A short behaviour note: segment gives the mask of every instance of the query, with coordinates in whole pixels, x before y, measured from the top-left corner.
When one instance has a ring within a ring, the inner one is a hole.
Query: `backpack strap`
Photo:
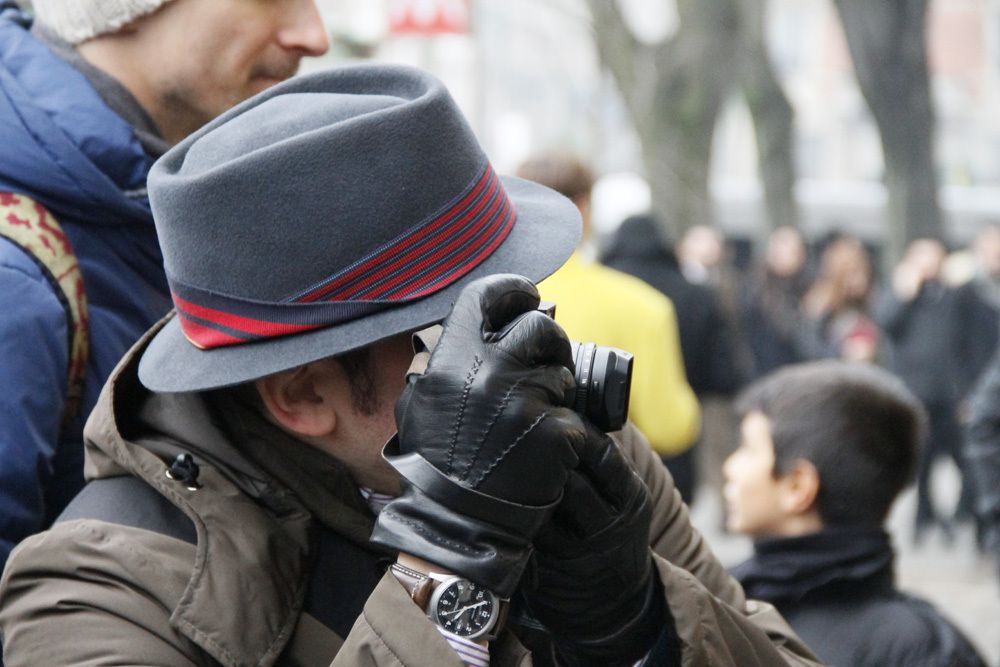
[[[22,194],[0,192],[0,235],[13,243],[33,259],[51,285],[66,314],[69,357],[66,402],[61,425],[64,430],[78,413],[82,398],[83,386],[89,351],[87,300],[81,271],[69,239],[56,220],[42,205]]]
[[[317,525],[313,543],[315,549],[303,610],[342,637],[347,636],[385,570],[387,558],[369,551],[327,528]],[[196,530],[192,520],[147,482],[139,478],[126,475],[90,480],[54,522],[59,523],[87,519],[147,530],[192,544],[198,543]]]
[[[145,481],[130,475],[90,480],[54,522],[59,523],[82,519],[90,519],[153,531],[192,544],[197,543],[194,523],[178,508]]]

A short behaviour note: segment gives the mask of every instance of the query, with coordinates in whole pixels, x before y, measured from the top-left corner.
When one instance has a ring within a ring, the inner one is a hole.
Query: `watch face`
[[[444,582],[436,588],[431,598],[428,613],[435,622],[449,632],[459,636],[472,639],[488,634],[495,624],[499,609],[499,601],[495,594],[485,588],[465,579],[454,578]]]

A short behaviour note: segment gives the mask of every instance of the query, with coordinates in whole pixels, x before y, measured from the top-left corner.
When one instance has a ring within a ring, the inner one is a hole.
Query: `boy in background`
[[[913,478],[920,446],[926,430],[926,416],[919,401],[893,375],[872,366],[829,361],[788,366],[752,384],[736,402],[742,420],[740,446],[723,465],[729,529],[754,537],[754,556],[733,571],[749,596],[773,603],[800,636],[828,664],[857,666],[924,665],[977,666],[986,664],[960,631],[925,601],[899,591],[894,582],[894,552],[883,524],[896,497]]]

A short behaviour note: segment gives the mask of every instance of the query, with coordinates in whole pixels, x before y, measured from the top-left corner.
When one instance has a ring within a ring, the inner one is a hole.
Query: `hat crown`
[[[467,123],[443,85],[428,73],[408,67],[361,65],[291,79],[230,110],[169,151],[149,172],[149,193],[168,275],[172,282],[243,299],[276,302],[299,294],[432,218],[472,187],[488,163]]]
[[[495,174],[457,107],[439,80],[414,68],[365,64],[288,80],[233,108],[166,153],[149,172],[149,193],[176,312],[145,344],[138,373],[143,385],[157,392],[198,391],[244,382],[368,345],[394,335],[411,332],[445,318],[463,286],[477,278],[500,273],[516,273],[537,281],[552,273],[569,255],[580,237],[579,212],[571,201],[537,184]]]
[[[222,164],[266,150],[282,151],[288,149],[283,144],[291,137],[298,137],[313,132],[322,132],[334,126],[406,102],[400,98],[374,95],[344,95],[330,92],[327,102],[313,113],[303,114],[302,110],[315,101],[315,94],[293,92],[268,100],[267,104],[251,107],[241,117],[241,123],[224,123],[193,144],[185,156],[182,171],[190,177],[213,170]],[[249,127],[255,128],[251,134],[245,130]]]

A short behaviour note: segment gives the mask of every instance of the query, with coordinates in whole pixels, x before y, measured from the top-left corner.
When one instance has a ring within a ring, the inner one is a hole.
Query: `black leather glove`
[[[570,345],[559,325],[536,309],[540,300],[535,286],[522,277],[506,275],[489,277],[471,283],[458,297],[424,375],[411,375],[396,406],[397,442],[388,444],[385,457],[403,476],[403,494],[380,513],[371,541],[432,561],[486,586],[502,597],[509,597],[516,587],[531,552],[532,539],[553,511],[562,494],[569,472],[578,463],[575,448],[587,438],[582,419],[565,406],[574,389]]]
[[[652,506],[648,490],[610,438],[589,425],[587,444],[578,450],[580,461],[577,471],[570,476],[565,494],[551,521],[536,538],[533,577],[521,588],[530,614],[547,628],[564,663],[571,665],[631,665],[646,655],[662,635],[671,636],[660,583],[652,565],[649,535]]]

